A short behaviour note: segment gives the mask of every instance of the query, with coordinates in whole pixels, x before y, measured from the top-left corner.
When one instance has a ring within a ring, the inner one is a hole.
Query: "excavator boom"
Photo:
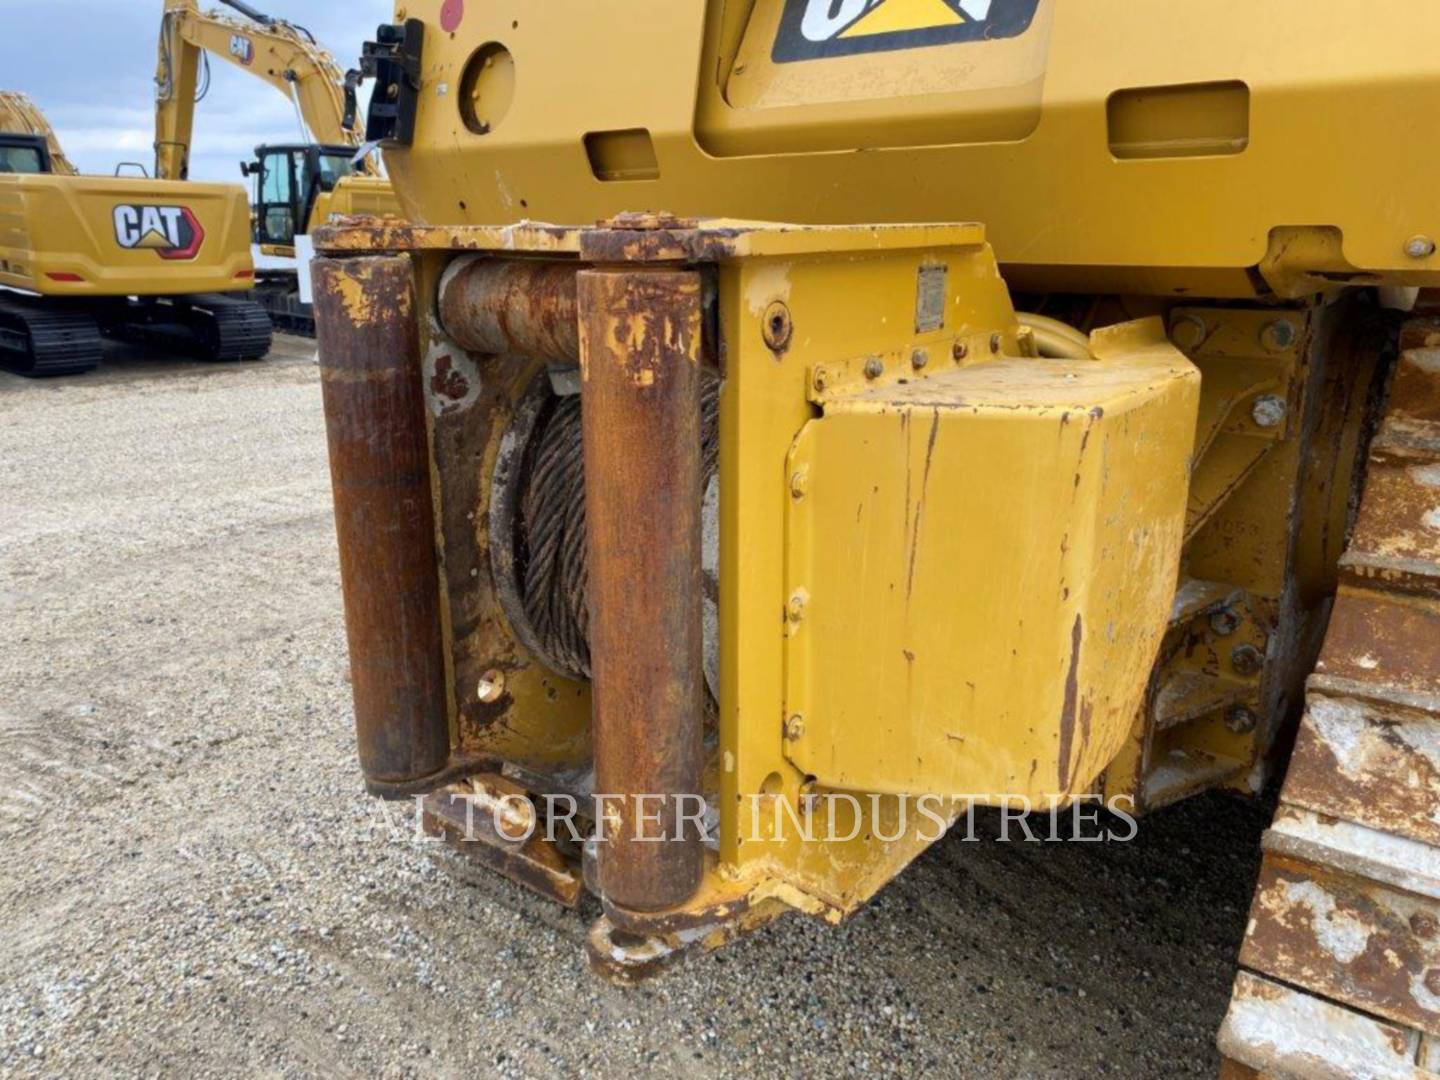
[[[196,0],[166,0],[159,41],[156,81],[156,174],[165,179],[188,179],[196,100],[205,56],[215,56],[263,80],[295,102],[314,143],[358,147],[360,140],[354,126],[356,77],[342,72],[331,55],[303,28],[262,13],[237,0],[228,5],[249,19],[245,22],[211,11],[201,11]]]

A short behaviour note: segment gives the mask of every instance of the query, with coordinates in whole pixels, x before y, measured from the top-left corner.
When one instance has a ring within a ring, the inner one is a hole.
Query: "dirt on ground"
[[[587,922],[494,877],[464,872],[363,794],[356,761],[319,386],[311,343],[285,339],[268,363],[221,367],[153,361],[120,351],[96,374],[41,383],[0,375],[0,971],[0,1070],[9,1075],[664,1076],[927,1074],[980,1077],[1206,1076],[1218,1068],[1212,1039],[1226,1006],[1268,808],[1212,795],[1145,819],[1132,843],[1005,843],[993,813],[936,845],[847,925],[834,929],[792,916],[636,989],[617,990],[588,974],[581,949]]]

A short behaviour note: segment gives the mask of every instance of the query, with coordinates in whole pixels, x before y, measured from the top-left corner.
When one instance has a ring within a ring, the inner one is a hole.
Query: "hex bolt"
[[[787,741],[796,742],[803,736],[805,727],[803,718],[799,713],[789,717],[784,724],[784,736]]]
[[[1260,342],[1265,349],[1270,352],[1282,352],[1287,350],[1295,344],[1298,335],[1295,326],[1289,319],[1281,318],[1267,323],[1262,329],[1260,335]]]
[[[1263,654],[1252,644],[1243,644],[1235,647],[1231,653],[1231,663],[1235,671],[1242,676],[1251,676],[1260,672],[1264,664]]]
[[[804,498],[808,485],[807,471],[803,468],[795,470],[790,479],[790,492],[793,499],[798,501]]]
[[[1252,407],[1252,418],[1256,425],[1266,429],[1275,427],[1284,421],[1288,411],[1288,406],[1284,400],[1275,395],[1267,394],[1258,397]]]
[[[1238,735],[1248,734],[1254,731],[1257,725],[1257,718],[1254,712],[1246,706],[1235,706],[1228,711],[1225,718],[1225,724],[1228,730]]]
[[[1436,252],[1436,241],[1430,237],[1425,235],[1417,235],[1410,238],[1405,245],[1406,254],[1413,259],[1426,259]]]
[[[789,346],[793,333],[793,322],[788,308],[784,303],[776,301],[767,306],[762,318],[762,335],[767,346],[775,353],[783,352]]]
[[[1224,637],[1233,634],[1238,628],[1241,622],[1241,618],[1234,608],[1228,606],[1213,613],[1210,618],[1210,625],[1213,632],[1219,636]]]
[[[505,691],[506,680],[504,672],[498,669],[489,669],[482,677],[478,684],[477,697],[482,704],[492,704],[500,699]]]
[[[911,359],[912,368],[917,371],[923,370],[928,365],[929,359],[928,351],[921,349],[917,349],[912,352]]]
[[[1409,922],[1412,932],[1419,938],[1426,940],[1432,940],[1440,931],[1440,922],[1432,915],[1426,912],[1416,912],[1410,916]]]
[[[881,376],[884,372],[884,364],[879,358],[873,357],[865,361],[864,370],[865,378],[873,380]]]
[[[1185,351],[1191,351],[1202,345],[1208,336],[1208,327],[1202,318],[1189,312],[1176,317],[1171,327],[1171,339],[1175,345]]]
[[[969,349],[968,344],[962,341],[956,341],[952,348],[952,356],[955,361],[963,361],[968,355]]]

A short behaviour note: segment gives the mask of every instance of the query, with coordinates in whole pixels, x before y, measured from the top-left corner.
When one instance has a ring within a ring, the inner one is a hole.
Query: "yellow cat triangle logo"
[[[175,247],[174,243],[159,230],[152,228],[141,237],[134,247],[142,249],[150,249],[163,250]]]
[[[988,15],[992,0],[878,0],[865,15],[843,31],[840,37],[851,38],[962,25],[972,19],[983,21]]]

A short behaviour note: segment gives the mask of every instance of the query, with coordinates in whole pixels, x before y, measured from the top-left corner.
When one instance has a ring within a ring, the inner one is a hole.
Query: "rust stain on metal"
[[[480,256],[464,256],[454,261],[442,279],[439,292],[440,319],[446,333],[469,352],[492,355],[524,355],[553,362],[575,362],[579,355],[576,296],[576,268],[570,263],[496,259]]]
[[[610,804],[613,826],[602,849],[599,878],[604,896],[614,905],[644,912],[683,905],[699,886],[702,867],[701,843],[680,821],[678,797],[699,795],[702,763],[703,674],[701,550],[701,490],[700,275],[681,271],[584,271],[578,280],[583,366],[582,414],[587,518],[596,782],[599,793],[621,797]],[[643,840],[637,795],[662,796],[659,819],[643,830],[673,838],[660,843]]]
[[[469,860],[505,876],[536,893],[570,908],[578,907],[582,890],[582,879],[560,854],[555,845],[538,835],[519,843],[497,835],[492,826],[492,816],[470,785],[466,784],[433,793],[422,800],[421,817],[423,827],[428,834],[442,838],[446,844]]]
[[[439,772],[447,763],[450,750],[428,451],[411,267],[406,257],[315,261],[317,331],[361,766],[368,780],[383,783],[405,783]]]
[[[1059,741],[1057,751],[1058,787],[1057,793],[1068,793],[1073,762],[1071,754],[1074,740],[1079,700],[1079,677],[1078,672],[1083,636],[1083,618],[1078,612],[1071,630],[1071,652],[1066,675],[1064,697],[1059,723]]]
[[[1363,879],[1277,856],[1267,854],[1251,911],[1251,927],[1240,958],[1245,966],[1366,1011],[1440,1034],[1440,1000],[1427,981],[1440,965],[1440,946],[1416,936],[1410,924],[1415,914],[1432,915],[1436,902]]]

